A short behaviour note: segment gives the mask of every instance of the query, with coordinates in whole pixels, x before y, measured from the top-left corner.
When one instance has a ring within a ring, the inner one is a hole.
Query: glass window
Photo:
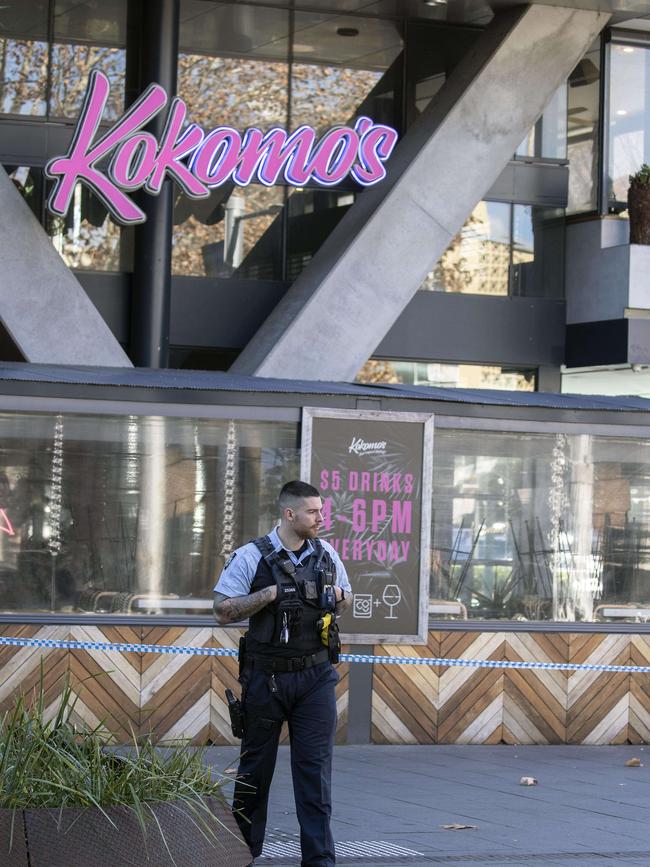
[[[45,116],[61,119],[75,119],[81,106],[90,70],[94,67],[102,68],[111,82],[111,93],[105,114],[106,121],[117,118],[123,112],[124,90],[126,25],[126,0],[50,0],[32,0],[28,3],[14,4],[0,9],[0,113]],[[49,6],[53,6],[53,31],[50,38]]]
[[[81,184],[76,184],[71,204],[65,217],[60,217],[49,212],[46,216],[46,228],[55,248],[69,267],[76,270],[120,271],[129,269],[120,261],[120,243],[123,229],[109,216],[107,209],[94,193]]]
[[[481,33],[479,29],[459,26],[440,22],[408,21],[407,26],[406,82],[407,96],[406,112],[408,125],[414,122],[442,86],[452,70],[469,50]]]
[[[440,259],[434,270],[429,273],[420,288],[425,290],[500,295],[507,295],[510,260],[511,208],[509,204],[483,201],[479,203]]]
[[[569,176],[568,213],[595,210],[597,206],[599,152],[598,143],[599,109],[600,95],[600,42],[598,39],[568,78],[568,97],[567,120],[568,134],[567,153],[569,161]]]
[[[43,187],[44,176],[41,170],[23,166],[4,165],[5,170],[17,189],[25,200],[36,218],[40,221],[42,213],[44,192]]]
[[[238,56],[262,59],[288,61],[289,13],[285,10],[228,2],[215,3],[210,0],[181,0],[180,17],[180,49],[182,53],[209,56]]]
[[[650,442],[580,435],[503,433],[437,429],[434,456],[434,504],[431,597],[463,601],[471,617],[523,620],[591,621],[598,616],[598,606],[607,603],[646,603],[650,586],[650,490],[646,482]]]
[[[377,122],[395,123],[394,100],[402,42],[398,23],[370,18],[332,16],[297,12],[295,16],[295,34],[293,46],[294,61],[291,68],[291,128],[306,124],[322,131],[333,126],[348,123],[361,114],[366,114]]]
[[[187,104],[189,120],[202,126],[207,130],[222,125],[231,126],[243,132],[248,126],[255,126],[265,129],[275,126],[286,127],[288,95],[288,66],[284,63],[242,58],[212,57],[184,53],[179,55],[178,70],[178,92]]]
[[[282,482],[300,475],[296,425],[282,423],[132,416],[2,414],[4,464],[0,476],[0,611],[62,611],[130,613],[211,613],[214,580],[233,548],[269,529],[275,518],[275,499]]]
[[[516,156],[527,158],[567,159],[567,85],[565,81],[552,96],[544,111],[542,116],[531,129],[516,151]]]
[[[55,118],[76,119],[81,107],[91,69],[98,68],[106,74],[111,84],[111,91],[104,115],[105,121],[116,120],[124,111],[126,23],[127,0],[86,0],[82,3],[75,0],[54,0],[54,27],[51,60],[51,86],[49,115]]]
[[[76,270],[115,271],[132,271],[131,252],[125,240],[133,230],[120,227],[109,216],[105,207],[93,193],[81,184],[76,185],[71,204],[65,217],[56,216],[45,209],[45,202],[52,182],[45,182],[43,170],[39,168],[10,165],[4,165],[5,169],[37,219],[45,221],[45,227],[55,247],[69,267]]]
[[[306,266],[354,202],[357,194],[340,190],[311,188],[302,190],[292,189],[288,190],[287,279],[293,282]]]
[[[527,370],[497,365],[458,364],[418,361],[402,361],[383,359],[371,359],[364,364],[355,381],[367,384],[378,383],[398,383],[442,387],[478,388],[527,391],[534,391],[536,386],[536,375],[534,369]]]
[[[181,7],[180,53],[178,60],[178,92],[187,104],[189,120],[209,130],[220,125],[232,126],[242,132],[249,127],[262,128],[287,127],[289,110],[289,12],[285,10],[213,3],[208,0],[183,0]],[[227,278],[280,279],[282,275],[282,208],[286,197],[281,185],[270,188],[254,184],[241,189],[231,183],[215,189],[207,200],[193,200],[180,193],[175,204],[172,264],[173,274]]]
[[[180,52],[178,62],[178,94],[186,101],[190,121],[198,123],[208,130],[220,125],[230,125],[241,131],[252,125],[264,129],[275,126],[286,127],[288,111],[288,49],[289,15],[286,10],[268,9],[212,3],[207,0],[182,0],[181,9]]]
[[[44,116],[46,111],[48,48],[47,42],[48,24],[48,0],[36,2],[7,4],[0,8],[0,113],[17,115]]]
[[[564,267],[565,227],[564,210],[524,205],[512,205],[512,259],[510,273],[510,294],[520,296],[555,298],[560,299],[564,297]]]
[[[54,39],[64,41],[73,41],[77,43],[122,47],[126,46],[126,26],[127,0],[54,0]]]
[[[281,216],[285,195],[283,188],[251,185],[241,189],[231,184],[215,189],[208,199],[193,200],[183,195],[178,197],[175,207],[172,258],[172,271],[176,274],[224,278],[233,277],[253,279],[281,279]]]
[[[637,45],[611,43],[610,49],[609,116],[608,120],[609,144],[608,188],[610,201],[626,203],[629,184],[629,175],[638,171],[642,164],[650,162],[650,112],[649,108],[650,92],[650,49]]]
[[[90,72],[94,67],[107,74],[111,87],[110,95],[103,116],[104,121],[116,120],[124,111],[124,94],[126,53],[124,49],[84,44],[61,44],[55,43],[52,47],[52,76],[49,117],[76,120],[80,112],[87,85]]]
[[[185,99],[191,119],[208,128],[227,123],[242,131],[252,125],[265,130],[274,126],[294,129],[304,123],[321,130],[351,121],[359,113],[369,114],[374,120],[394,123],[396,90],[401,68],[402,39],[397,23],[378,19],[296,12],[291,15],[287,10],[219,5],[203,0],[184,0],[181,7],[181,51],[179,58],[179,94]],[[176,274],[267,279],[295,279],[354,200],[355,192],[312,189],[306,190],[254,187],[238,189],[225,185],[203,202],[192,202],[182,195],[176,202],[173,269]],[[282,244],[287,244],[286,266],[283,270]],[[293,29],[291,66],[289,39]],[[288,201],[287,212],[279,212]]]
[[[531,297],[563,298],[564,276],[563,272],[564,228],[563,211],[533,206],[483,201],[479,203],[421,286],[421,290],[496,295],[523,295]]]

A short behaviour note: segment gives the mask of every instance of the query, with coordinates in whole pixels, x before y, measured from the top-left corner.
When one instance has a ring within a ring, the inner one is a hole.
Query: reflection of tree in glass
[[[256,126],[264,130],[276,126],[285,127],[287,118],[288,66],[283,63],[264,62],[240,58],[211,57],[180,53],[178,63],[178,92],[188,107],[188,121],[197,123],[209,130],[220,125],[229,125],[243,132],[247,127]],[[173,246],[173,273],[207,276],[206,247],[224,242],[223,212],[200,205],[193,209],[189,206],[189,215],[174,227]],[[261,185],[252,185],[243,190],[237,190],[238,195],[243,196],[246,214],[266,212],[271,206],[283,204],[283,192],[280,187],[269,189]],[[241,224],[244,257],[254,248],[277,216],[272,213],[243,220]],[[226,202],[225,189],[215,191],[215,207]],[[179,201],[179,206],[186,209],[187,201]],[[215,254],[224,263],[223,252]]]
[[[205,211],[201,202],[195,208],[184,195],[177,198],[177,208],[189,208],[191,214],[173,228],[173,240],[172,263],[173,273],[209,277],[205,254],[209,254],[210,246],[225,242],[223,207],[217,205],[218,210],[206,219],[200,215]],[[242,220],[240,230],[243,242],[243,259],[250,253],[274,221],[283,202],[284,192],[282,187],[267,188],[261,185],[251,185],[243,189],[237,188],[236,193],[242,200],[245,215],[260,214]],[[225,277],[237,269],[226,268],[223,249],[217,256]],[[271,273],[260,275],[271,279],[275,276],[272,262],[266,262]],[[222,191],[216,190],[215,199]]]
[[[285,63],[264,62],[240,58],[208,57],[198,55],[180,54],[178,61],[178,94],[186,103],[190,120],[208,129],[227,124],[243,131],[246,127],[253,126],[265,129],[275,126],[285,127],[287,118],[288,67]]]
[[[420,288],[433,291],[484,293],[494,295],[505,295],[508,291],[510,252],[510,240],[507,215],[509,206],[495,203],[487,203],[483,201],[478,204],[458,234],[454,237],[434,268],[426,277]]]
[[[353,119],[358,108],[384,73],[379,71],[295,63],[292,67],[292,89],[291,122],[293,128],[303,124],[308,124],[321,131],[335,125],[343,124]]]
[[[47,44],[43,42],[8,39],[0,39],[0,112],[9,114],[38,115],[45,115],[45,97],[47,74]]]
[[[403,378],[399,376],[394,366],[390,361],[370,359],[361,368],[355,379],[358,382],[367,384],[378,383],[393,383],[398,384],[403,382]]]
[[[94,68],[100,69],[108,76],[111,86],[111,91],[104,114],[104,120],[116,120],[124,111],[124,101],[125,50],[120,49],[88,45],[68,44],[53,44],[52,49],[52,90],[49,114],[54,117],[76,118],[81,107],[90,72]]]
[[[66,219],[52,216],[49,223],[49,233],[52,237],[54,245],[68,266],[72,268],[114,271],[120,271],[120,227],[107,216],[99,227],[82,219],[76,226],[66,226]]]
[[[465,254],[467,232],[477,220],[471,214],[462,229],[455,235],[445,252],[441,257],[433,271],[428,274],[421,288],[431,290],[461,293],[468,290],[475,276],[473,269],[469,267],[468,259]]]

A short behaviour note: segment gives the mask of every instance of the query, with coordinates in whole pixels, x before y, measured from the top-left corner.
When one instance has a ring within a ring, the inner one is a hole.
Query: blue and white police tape
[[[342,653],[340,657],[340,662],[373,664],[422,665],[437,667],[459,667],[505,669],[536,669],[556,671],[594,671],[632,674],[650,673],[650,666],[578,663],[507,660],[488,660],[453,658],[441,658]],[[197,656],[236,657],[238,653],[237,649],[195,646],[157,645],[100,642],[36,638],[0,637],[0,646],[27,647],[48,649],[89,650],[126,653],[150,653]]]

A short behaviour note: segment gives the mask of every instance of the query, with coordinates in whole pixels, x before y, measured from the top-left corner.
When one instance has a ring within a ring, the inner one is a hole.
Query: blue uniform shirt
[[[235,551],[229,559],[213,591],[229,598],[248,595],[262,557],[261,553],[254,543],[250,542]],[[335,585],[340,587],[348,593],[352,591],[345,568],[335,549],[326,540],[321,540],[324,549],[329,553],[336,568],[336,576]],[[307,546],[298,558],[292,550],[287,552],[293,563],[298,565],[309,557],[315,551],[315,546],[311,540],[307,540]],[[275,551],[279,551],[284,547],[278,535],[278,527],[275,527],[267,536]]]

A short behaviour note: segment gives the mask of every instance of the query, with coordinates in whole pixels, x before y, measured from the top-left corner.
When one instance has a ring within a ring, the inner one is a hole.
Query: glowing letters
[[[126,194],[141,188],[152,194],[159,194],[166,176],[172,178],[190,198],[209,197],[210,190],[230,181],[241,187],[256,182],[272,187],[281,176],[290,185],[303,186],[312,181],[324,186],[335,186],[350,174],[361,186],[373,186],[386,176],[385,162],[393,151],[398,137],[394,129],[363,116],[356,119],[353,127],[341,126],[330,129],[319,138],[315,130],[305,125],[290,133],[277,127],[266,131],[251,127],[242,133],[228,126],[218,127],[207,133],[196,124],[185,125],[187,110],[183,100],[175,97],[170,104],[166,125],[160,140],[142,129],[167,106],[168,96],[160,85],[152,84],[120,119],[103,135],[95,141],[110,92],[109,80],[100,70],[91,71],[82,110],[67,154],[51,159],[44,171],[55,183],[48,201],[48,210],[63,217],[69,208],[76,183],[81,182],[93,190],[116,220],[125,225],[143,223],[146,215]]]
[[[15,532],[12,523],[7,514],[6,509],[0,507],[0,532],[5,533],[10,536],[14,536]]]

